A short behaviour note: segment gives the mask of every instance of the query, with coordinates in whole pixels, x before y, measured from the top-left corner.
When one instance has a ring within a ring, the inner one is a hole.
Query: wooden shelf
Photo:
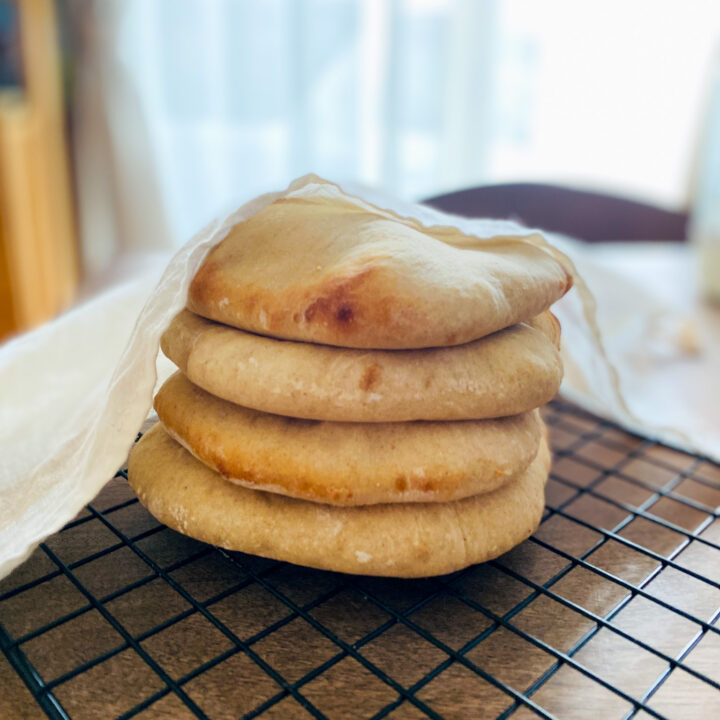
[[[52,0],[15,3],[16,26],[24,76],[17,86],[0,89],[0,300],[0,337],[35,326],[49,319],[68,306],[73,299],[78,280],[78,262],[61,84],[61,66],[56,13]]]

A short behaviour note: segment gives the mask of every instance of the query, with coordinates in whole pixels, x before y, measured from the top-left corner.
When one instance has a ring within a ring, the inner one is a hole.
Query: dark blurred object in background
[[[684,213],[668,211],[648,204],[609,195],[566,188],[558,186],[534,184],[507,184],[463,190],[430,198],[425,203],[444,211],[468,217],[509,218],[517,220],[528,226],[565,234],[590,242],[640,240],[660,240],[679,241],[685,239],[688,216]]]
[[[15,87],[21,85],[21,69],[18,10],[14,2],[7,0],[0,0],[0,88]]]

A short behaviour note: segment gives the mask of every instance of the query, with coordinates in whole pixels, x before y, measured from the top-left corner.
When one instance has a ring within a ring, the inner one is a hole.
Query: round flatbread
[[[535,457],[541,437],[541,423],[537,411],[495,420],[444,422],[380,423],[338,423],[296,419],[255,411],[215,397],[191,383],[179,372],[167,380],[155,397],[155,409],[168,432],[202,462],[234,482],[252,488],[334,505],[361,505],[396,502],[443,502],[493,490],[524,470]]]
[[[349,200],[287,197],[277,201],[231,229],[227,237],[211,250],[190,285],[187,307],[196,314],[262,335],[345,347],[399,349],[452,346],[462,344],[538,315],[564,294],[572,284],[571,274],[549,253],[517,238],[474,239],[447,228],[426,228],[418,223]]]
[[[544,439],[537,457],[524,473],[494,492],[450,503],[381,505],[353,508],[338,508],[252,490],[228,482],[198,461],[168,435],[158,423],[135,446],[129,458],[128,478],[141,503],[160,521],[189,536],[225,548],[327,570],[350,573],[402,577],[420,577],[444,574],[496,557],[526,539],[538,526],[544,505],[544,489],[549,467],[549,452]]]
[[[464,345],[448,348],[396,351],[347,349],[268,338],[219,324],[184,310],[174,320],[162,337],[162,350],[194,384],[219,397],[257,410],[294,417],[345,422],[390,422],[420,420],[455,420],[493,418],[521,413],[545,405],[559,390],[563,370],[558,350],[559,324],[549,310],[525,324],[518,324]]]

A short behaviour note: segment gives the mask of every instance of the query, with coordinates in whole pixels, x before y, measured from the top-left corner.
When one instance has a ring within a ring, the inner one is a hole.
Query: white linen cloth
[[[629,430],[720,462],[720,307],[699,297],[697,259],[692,246],[686,243],[642,242],[587,244],[552,235],[551,242],[571,257],[597,301],[597,318],[608,357],[619,375],[620,388],[632,414],[623,413],[615,405],[613,394],[602,393],[594,384],[598,374],[589,368],[578,343],[587,339],[576,332],[577,324],[568,320],[573,311],[571,297],[562,298],[553,308],[563,324],[563,358],[566,371],[561,393],[596,414],[613,419]]]
[[[10,572],[46,537],[60,529],[92,499],[123,463],[149,412],[156,383],[173,369],[158,353],[160,335],[174,316],[184,306],[188,285],[207,251],[224,238],[230,228],[284,194],[338,194],[340,188],[309,175],[294,182],[287,191],[258,197],[224,219],[210,224],[175,254],[158,280],[160,268],[154,265],[133,281],[111,290],[49,324],[0,347],[0,578]],[[648,320],[671,316],[653,297],[594,260],[567,240],[562,246],[574,255],[601,302],[601,318],[613,357],[623,369],[622,381],[635,416],[627,413],[613,386],[612,377],[580,310],[577,289],[556,306],[563,325],[569,379],[564,389],[572,399],[637,431],[720,459],[720,433],[712,401],[713,391],[717,402],[719,332],[702,348],[699,357],[708,359],[703,369],[707,376],[693,381],[704,402],[695,409],[688,404],[697,398],[684,395],[679,381],[673,388],[663,381],[669,371],[666,359],[656,362]],[[426,224],[454,225],[481,243],[491,243],[493,237],[510,235],[538,243],[538,233],[510,222],[455,218],[424,207],[365,193],[366,200],[404,216],[412,216]],[[683,378],[697,369],[697,355],[689,359],[682,355],[671,371]],[[661,373],[662,387],[655,380],[655,371]],[[659,432],[656,423],[670,428]]]

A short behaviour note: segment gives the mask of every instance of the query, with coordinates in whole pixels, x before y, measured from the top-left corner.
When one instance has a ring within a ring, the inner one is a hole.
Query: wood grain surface
[[[111,718],[134,710],[136,718],[238,718],[248,713],[261,718],[370,718],[379,713],[393,720],[424,718],[492,718],[509,711],[513,718],[536,717],[534,709],[514,700],[519,695],[557,718],[624,718],[633,708],[632,698],[668,718],[720,718],[720,650],[717,618],[720,611],[720,468],[630,436],[568,406],[556,404],[547,413],[556,458],[547,491],[547,514],[535,537],[497,560],[442,578],[411,581],[344,576],[213,549],[160,526],[135,500],[123,477],[112,480],[88,510],[0,584],[0,626],[71,719]],[[25,685],[0,652],[0,718],[44,717]]]

